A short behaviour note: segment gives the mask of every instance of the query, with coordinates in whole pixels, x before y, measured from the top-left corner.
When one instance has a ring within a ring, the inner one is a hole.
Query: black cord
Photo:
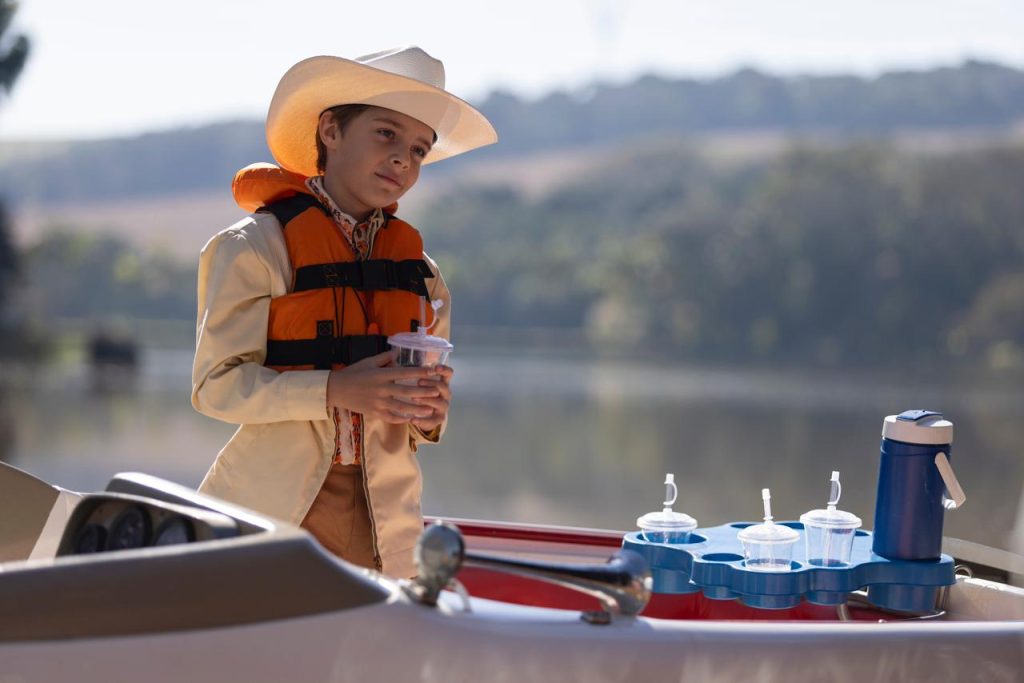
[[[360,295],[358,291],[354,290],[354,293],[362,311],[364,318],[364,323],[368,328],[371,322],[366,308]]]
[[[341,316],[339,321],[338,296],[336,287],[335,287],[331,287],[334,304],[335,329],[334,336],[339,344],[343,334],[342,323],[344,319],[345,297],[345,292],[343,287],[342,290],[342,299]]]

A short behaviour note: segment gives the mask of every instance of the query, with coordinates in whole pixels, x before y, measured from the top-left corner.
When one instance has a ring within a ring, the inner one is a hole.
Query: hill
[[[1024,120],[1024,70],[970,60],[959,66],[915,72],[892,72],[870,79],[851,76],[778,77],[750,69],[709,80],[675,79],[648,76],[623,85],[597,85],[580,92],[559,91],[532,102],[501,91],[491,95],[480,106],[501,134],[501,144],[444,164],[439,174],[458,174],[471,165],[543,152],[613,146],[641,139],[766,131],[785,136],[859,137],[929,132],[991,136],[1005,133]],[[233,121],[192,128],[155,132],[131,138],[11,146],[0,157],[0,190],[15,206],[163,196],[223,190],[237,169],[254,161],[270,161],[260,121]]]
[[[582,339],[627,353],[694,361],[932,368],[940,362],[1005,372],[1024,368],[1024,196],[1020,192],[1024,160],[1024,72],[974,61],[952,69],[887,75],[871,80],[848,78],[777,79],[748,70],[706,83],[647,78],[622,86],[598,86],[585,93],[558,93],[531,103],[498,93],[482,105],[504,136],[502,144],[428,169],[400,212],[419,226],[458,300],[459,340],[499,329],[502,340],[527,333],[558,349]],[[209,236],[241,216],[226,188],[237,167],[267,158],[258,122],[237,122],[121,140],[27,146],[7,151],[0,163],[0,185],[17,193],[19,226],[35,225],[26,250],[24,316],[83,320],[98,315],[186,320],[191,317],[197,251]],[[55,223],[67,231],[40,238]]]

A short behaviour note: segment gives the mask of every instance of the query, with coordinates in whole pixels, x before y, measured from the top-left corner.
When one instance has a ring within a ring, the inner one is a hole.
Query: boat
[[[304,530],[144,473],[117,473],[102,491],[79,494],[0,462],[0,681],[161,682],[524,681],[874,681],[887,680],[1020,681],[1024,667],[1024,589],[1008,584],[1009,573],[1024,573],[1021,557],[996,549],[978,550],[949,586],[942,586],[928,611],[884,611],[853,590],[838,605],[799,603],[778,610],[751,606],[743,595],[710,597],[702,591],[658,593],[648,560],[623,546],[635,546],[636,536],[620,531],[430,518],[416,551],[421,575],[414,580],[399,580],[348,564],[327,552]]]

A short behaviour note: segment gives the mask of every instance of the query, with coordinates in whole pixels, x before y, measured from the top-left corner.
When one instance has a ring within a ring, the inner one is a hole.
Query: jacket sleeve
[[[191,401],[196,410],[210,417],[237,424],[327,419],[326,390],[329,371],[304,371],[278,372],[263,365],[266,355],[266,337],[271,296],[271,267],[269,257],[260,254],[244,228],[233,228],[217,235],[204,248],[200,256],[198,275],[198,305],[196,351],[193,368]]]
[[[424,257],[434,275],[430,283],[430,300],[443,300],[443,305],[437,312],[436,322],[430,331],[431,334],[451,340],[451,299],[449,290],[435,261],[424,252]],[[410,425],[410,439],[414,452],[418,445],[425,443],[438,443],[447,426],[447,416],[441,425],[427,434],[414,425]]]

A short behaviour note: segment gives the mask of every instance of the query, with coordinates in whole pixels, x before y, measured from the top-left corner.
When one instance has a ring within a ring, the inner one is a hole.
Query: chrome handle
[[[604,611],[584,613],[583,618],[592,623],[609,623],[612,618],[620,616],[635,616],[645,608],[650,598],[652,582],[650,570],[643,557],[633,551],[619,550],[603,565],[570,563],[562,564],[501,557],[468,551],[465,555],[465,565],[487,569],[540,580],[569,588],[589,595],[597,599],[603,607]]]
[[[422,604],[435,605],[440,591],[447,586],[463,565],[487,569],[557,584],[592,596],[598,600],[604,610],[584,613],[583,618],[592,623],[604,624],[619,616],[635,616],[643,610],[650,598],[652,583],[650,570],[644,557],[631,551],[619,550],[604,564],[562,564],[504,557],[467,551],[460,532],[455,526],[438,521],[426,529],[420,538],[414,553],[420,575],[407,588],[406,593]]]

